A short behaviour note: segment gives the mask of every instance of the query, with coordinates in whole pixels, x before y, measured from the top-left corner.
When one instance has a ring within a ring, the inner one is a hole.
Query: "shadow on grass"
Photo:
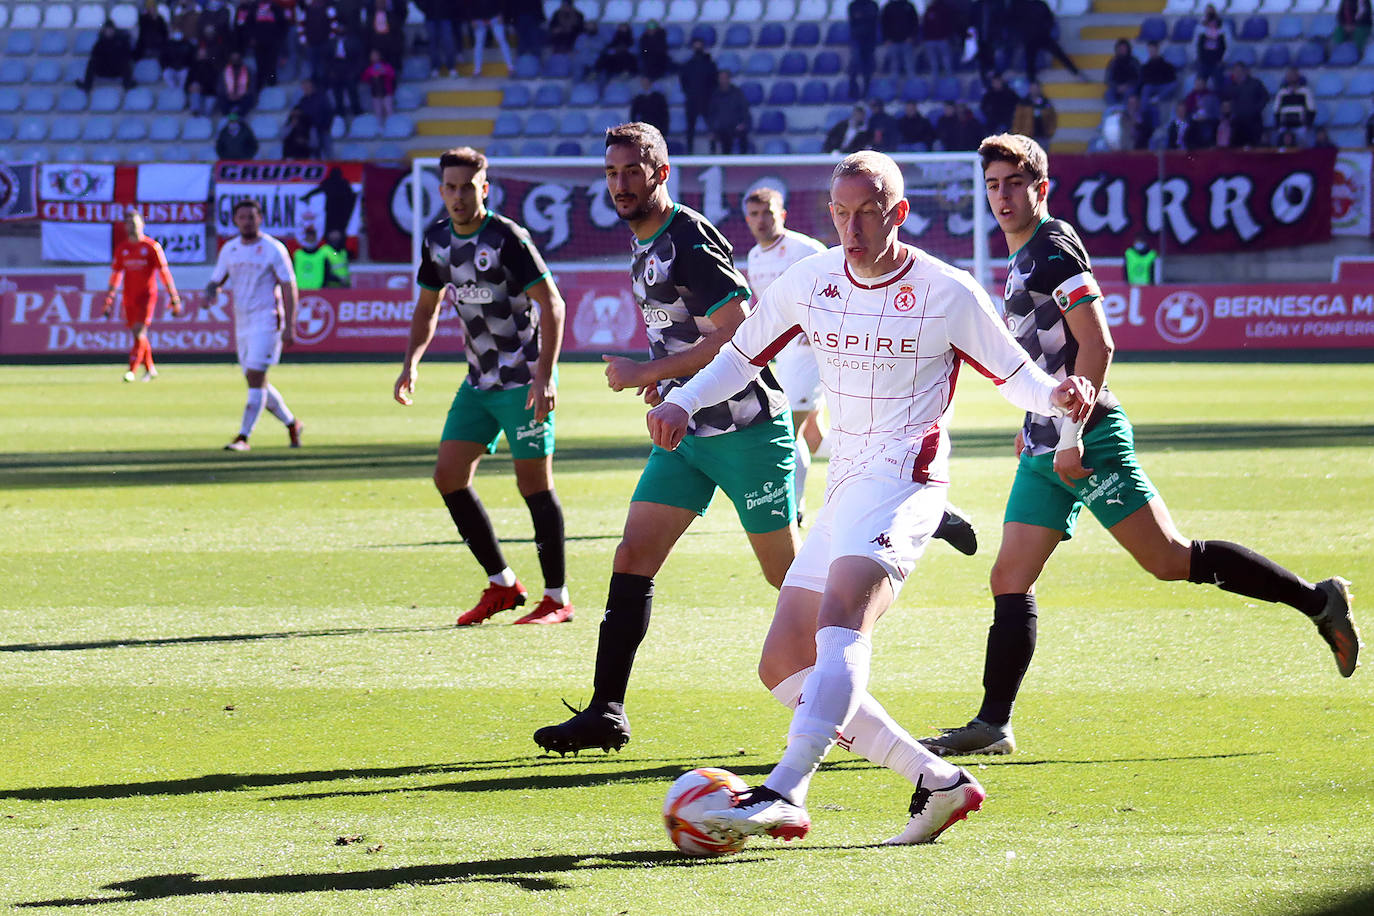
[[[43,643],[29,643],[0,645],[0,653],[77,651],[103,649],[159,647],[208,643],[249,643],[273,640],[326,637],[438,632],[446,632],[456,629],[450,625],[439,626],[328,628],[257,633],[195,635],[176,637],[139,638]]]
[[[291,894],[330,891],[384,890],[411,885],[438,885],[480,882],[509,884],[530,891],[568,890],[574,888],[562,876],[584,871],[633,870],[648,868],[721,868],[774,860],[773,848],[763,848],[721,858],[695,858],[668,851],[643,851],[578,855],[571,854],[484,859],[452,863],[404,866],[356,871],[266,875],[244,878],[208,879],[194,873],[147,876],[105,885],[104,890],[121,892],[121,896],[90,896],[15,903],[20,908],[80,906],[228,894]],[[791,846],[788,854],[891,848],[864,844],[851,846]]]
[[[435,455],[434,445],[407,444],[321,445],[298,450],[272,447],[244,454],[230,454],[217,449],[125,452],[57,452],[0,454],[0,489],[65,488],[223,483],[424,478],[430,475]],[[1374,444],[1374,425],[1225,423],[1135,425],[1136,444],[1139,451],[1305,448]],[[606,470],[609,464],[621,464],[627,469],[636,469],[649,454],[647,439],[581,437],[565,439],[558,447],[555,467],[566,473]],[[958,432],[953,436],[956,456],[1010,455],[1014,424],[1001,431]],[[504,451],[483,464],[483,473],[509,473],[508,456]]]

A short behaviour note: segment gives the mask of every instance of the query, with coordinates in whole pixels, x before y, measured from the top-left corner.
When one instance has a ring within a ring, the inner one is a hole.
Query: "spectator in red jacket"
[[[394,112],[396,81],[396,71],[385,59],[380,49],[374,48],[370,53],[370,65],[361,73],[361,81],[371,89],[373,110],[380,124],[384,125],[388,116]]]

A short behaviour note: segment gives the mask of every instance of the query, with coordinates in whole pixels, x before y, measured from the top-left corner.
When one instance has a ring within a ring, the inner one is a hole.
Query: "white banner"
[[[114,200],[116,166],[109,164],[43,164],[41,168],[39,198],[52,201],[93,201],[108,202]]]
[[[196,224],[146,224],[145,233],[161,244],[169,264],[188,263],[203,263],[209,259],[209,253],[207,247],[207,230],[203,222]]]
[[[204,202],[209,198],[212,167],[208,164],[142,164],[138,166],[137,183],[137,200],[143,203],[191,201],[189,202]]]
[[[112,259],[113,252],[111,227],[107,224],[62,223],[45,221],[41,225],[41,256],[44,261],[78,262],[83,263],[109,263]]]

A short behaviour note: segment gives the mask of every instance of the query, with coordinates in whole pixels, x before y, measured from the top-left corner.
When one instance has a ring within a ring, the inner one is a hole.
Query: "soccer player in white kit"
[[[948,480],[949,440],[945,425],[959,368],[965,361],[994,380],[1005,398],[1020,407],[1082,419],[1094,401],[1092,384],[1077,375],[1058,383],[1039,369],[1010,335],[985,292],[971,276],[897,239],[909,211],[900,170],[889,156],[866,150],[842,159],[831,177],[831,214],[842,245],[797,263],[773,284],[711,363],[647,414],[654,444],[675,448],[695,407],[750,380],[794,334],[806,334],[815,350],[832,417],[833,449],[824,504],[784,582],[759,666],[760,677],[781,702],[794,710],[786,750],[763,784],[742,796],[735,807],[706,813],[704,825],[719,836],[770,835],[787,839],[804,837],[811,826],[804,804],[811,777],[835,742],[899,773],[914,784],[907,826],[889,844],[927,843],[981,805],[986,793],[967,772],[930,753],[894,722],[868,692],[872,629],[892,603],[942,517]]]
[[[292,413],[277,390],[266,381],[269,367],[278,364],[283,346],[293,343],[298,292],[290,257],[284,244],[261,231],[262,211],[256,200],[244,199],[234,205],[233,220],[240,234],[222,247],[205,294],[213,303],[221,286],[228,286],[233,302],[238,360],[249,388],[239,433],[224,448],[231,451],[249,451],[249,439],[264,407],[286,425],[291,448],[300,447],[303,425]]]

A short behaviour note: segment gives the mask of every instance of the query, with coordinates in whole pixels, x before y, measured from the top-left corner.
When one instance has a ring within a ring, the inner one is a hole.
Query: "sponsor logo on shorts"
[[[532,421],[530,423],[519,428],[516,435],[518,441],[543,438],[545,432],[544,423]]]
[[[1085,505],[1090,505],[1098,498],[1108,494],[1115,494],[1122,482],[1119,472],[1114,471],[1103,479],[1095,474],[1090,476],[1087,481],[1085,490],[1080,497]],[[1105,501],[1110,504],[1114,501],[1109,498]],[[1117,503],[1122,502],[1118,496]]]
[[[745,494],[746,510],[752,510],[757,507],[780,503],[785,507],[788,493],[785,488],[776,486],[771,480],[764,483],[761,491],[758,490]],[[774,509],[774,513],[786,516],[786,512]]]

